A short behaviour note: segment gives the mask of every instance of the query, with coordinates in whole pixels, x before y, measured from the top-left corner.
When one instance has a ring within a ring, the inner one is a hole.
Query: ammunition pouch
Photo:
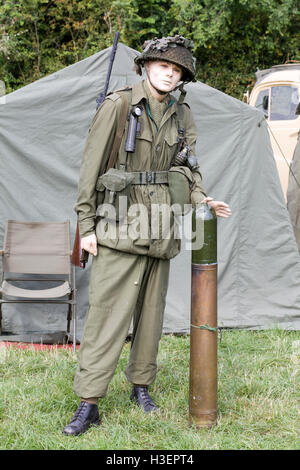
[[[115,209],[115,215],[114,220],[119,221],[126,216],[127,205],[124,209],[126,210],[123,215],[122,207],[120,203],[122,197],[129,197],[131,184],[135,176],[130,173],[114,168],[110,168],[108,171],[99,177],[96,184],[98,209],[97,210],[97,216],[104,217],[107,211],[103,204],[113,205]],[[111,211],[108,216],[108,219],[111,218]]]
[[[178,215],[186,215],[191,207],[183,207],[186,205],[191,205],[191,190],[193,183],[193,176],[191,170],[186,166],[172,166],[168,172],[168,177],[169,191],[171,199],[171,205],[177,205],[178,207],[173,207],[174,213]]]

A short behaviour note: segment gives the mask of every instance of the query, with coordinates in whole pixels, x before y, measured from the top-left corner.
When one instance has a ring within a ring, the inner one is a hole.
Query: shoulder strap
[[[176,120],[177,124],[178,140],[177,152],[181,150],[185,140],[186,124],[185,106],[186,106],[188,107],[187,103],[179,103],[178,101],[177,106],[177,115]]]
[[[125,127],[128,111],[128,101],[125,93],[122,93],[119,95],[122,101],[121,113],[119,118],[116,132],[111,153],[108,162],[106,170],[107,171],[111,168],[113,168],[116,162],[117,155],[120,147],[121,141]]]

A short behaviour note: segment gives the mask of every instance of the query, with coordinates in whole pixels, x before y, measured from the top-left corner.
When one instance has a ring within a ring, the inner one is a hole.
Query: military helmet
[[[172,37],[164,37],[160,39],[156,38],[145,42],[143,46],[143,51],[141,55],[136,57],[134,60],[137,67],[137,73],[141,74],[141,68],[145,62],[153,60],[161,60],[176,64],[182,68],[183,72],[182,81],[188,82],[193,80],[196,72],[195,67],[195,60],[192,54],[193,46],[193,42],[179,35]]]

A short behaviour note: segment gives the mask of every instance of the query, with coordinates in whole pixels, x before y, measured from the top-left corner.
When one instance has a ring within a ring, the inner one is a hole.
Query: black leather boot
[[[81,434],[87,431],[92,424],[99,425],[101,421],[97,405],[93,404],[83,401],[81,401],[78,408],[73,417],[69,425],[68,425],[63,429],[63,433],[67,435],[72,435],[76,436]]]
[[[158,411],[158,409],[154,403],[148,392],[148,387],[146,386],[133,386],[133,389],[130,398],[130,400],[135,402],[143,409],[145,413],[153,412],[154,411]]]

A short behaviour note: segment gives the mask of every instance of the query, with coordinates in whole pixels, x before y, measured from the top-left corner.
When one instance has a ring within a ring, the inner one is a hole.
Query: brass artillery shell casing
[[[190,422],[195,424],[200,427],[209,427],[217,423],[217,297],[216,293],[217,287],[217,264],[210,265],[192,265],[192,297],[191,320],[190,345],[190,385],[189,410]]]
[[[203,248],[192,253],[191,314],[190,349],[190,379],[189,402],[189,422],[199,427],[210,427],[217,424],[218,402],[217,393],[217,272],[216,217],[207,206],[200,214],[194,214],[194,217],[203,217],[204,239]]]

